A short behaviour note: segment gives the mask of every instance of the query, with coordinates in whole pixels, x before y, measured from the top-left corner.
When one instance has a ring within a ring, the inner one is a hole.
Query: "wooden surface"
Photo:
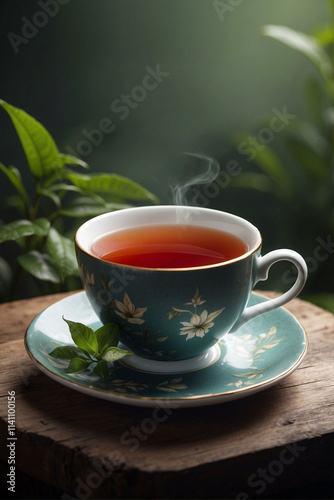
[[[15,391],[16,417],[16,497],[21,498],[77,498],[81,499],[118,498],[220,498],[334,498],[334,317],[328,312],[298,299],[293,300],[287,307],[303,325],[309,338],[309,351],[301,366],[292,374],[276,386],[244,399],[209,407],[170,410],[132,407],[95,399],[62,386],[37,370],[30,360],[24,348],[25,330],[34,316],[66,294],[50,296],[0,305],[1,436],[0,465],[3,491],[7,490],[6,477],[9,468],[6,441],[8,434],[7,391]]]

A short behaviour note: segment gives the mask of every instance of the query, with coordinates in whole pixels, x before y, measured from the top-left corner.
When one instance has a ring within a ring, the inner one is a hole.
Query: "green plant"
[[[69,373],[80,373],[86,371],[94,364],[93,372],[102,379],[106,378],[109,373],[108,362],[116,361],[134,353],[117,347],[120,336],[118,326],[114,323],[109,323],[101,327],[95,331],[89,327],[81,323],[68,320],[63,317],[63,320],[68,324],[72,339],[75,345],[65,345],[56,347],[49,355],[57,359],[70,361],[66,371]]]
[[[318,239],[329,240],[334,236],[334,1],[330,0],[331,20],[324,25],[318,26],[312,34],[307,34],[282,26],[269,25],[262,27],[261,35],[277,41],[305,56],[316,68],[318,75],[308,81],[305,86],[305,104],[310,120],[302,121],[295,117],[280,135],[284,137],[286,152],[276,153],[273,140],[259,146],[252,160],[254,168],[232,180],[235,186],[254,189],[261,193],[270,193],[285,206],[290,226],[299,239],[305,242],[305,256],[311,262],[315,263],[310,271],[311,288],[309,298],[334,312],[334,290],[333,248],[327,244],[327,255],[325,255],[326,244],[317,262],[315,258]],[[249,135],[242,133],[236,139],[237,145]]]
[[[89,174],[77,172],[68,166],[88,169],[88,164],[73,156],[60,153],[52,137],[42,124],[22,110],[0,100],[0,105],[8,114],[14,126],[27,160],[29,177],[33,180],[33,188],[29,190],[25,187],[20,170],[13,166],[6,166],[0,162],[0,171],[6,176],[17,193],[4,199],[4,205],[11,220],[0,221],[0,241],[7,252],[8,259],[0,258],[0,296],[2,300],[12,300],[26,294],[28,275],[39,293],[47,293],[69,289],[74,286],[78,286],[78,278],[73,282],[78,273],[73,240],[73,228],[68,226],[67,218],[73,218],[80,222],[86,218],[110,211],[129,207],[131,203],[158,203],[157,198],[143,187],[125,177],[110,173]]]

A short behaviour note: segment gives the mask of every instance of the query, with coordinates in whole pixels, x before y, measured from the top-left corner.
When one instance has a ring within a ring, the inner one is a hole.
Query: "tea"
[[[244,254],[248,249],[244,241],[232,234],[215,229],[200,226],[184,225],[152,225],[127,228],[107,234],[97,239],[92,243],[91,252],[103,260],[118,264],[145,268],[172,269],[206,266],[220,263],[234,259]]]

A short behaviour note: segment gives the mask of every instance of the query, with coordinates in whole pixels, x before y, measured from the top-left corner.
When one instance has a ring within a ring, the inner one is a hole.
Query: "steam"
[[[185,207],[188,205],[188,195],[191,190],[192,199],[195,199],[195,193],[199,191],[194,187],[198,185],[210,184],[217,178],[220,172],[220,166],[217,160],[208,156],[196,153],[188,153],[183,153],[190,165],[191,174],[194,170],[198,170],[198,164],[202,171],[183,182],[176,183],[174,186],[170,186],[172,197],[172,204]],[[188,218],[187,210],[182,210],[182,213],[179,218],[184,220]]]

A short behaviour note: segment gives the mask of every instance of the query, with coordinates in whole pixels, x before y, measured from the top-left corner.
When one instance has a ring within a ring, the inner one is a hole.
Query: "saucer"
[[[48,354],[59,345],[74,345],[68,327],[61,317],[88,325],[95,330],[102,325],[90,305],[85,292],[79,292],[55,303],[46,309],[35,318],[28,327],[25,338],[25,346],[30,357],[36,366],[49,377],[70,388],[98,398],[129,405],[151,407],[192,407],[218,404],[254,394],[279,382],[293,372],[303,360],[307,350],[307,338],[303,328],[293,315],[283,308],[279,308],[255,318],[244,325],[235,333],[225,335],[219,343],[220,352],[209,366],[185,373],[151,373],[137,370],[121,361],[109,363],[110,373],[103,381],[90,370],[85,372],[70,374],[66,373],[67,361],[53,358]],[[252,305],[268,300],[262,295],[252,293],[248,305]]]

